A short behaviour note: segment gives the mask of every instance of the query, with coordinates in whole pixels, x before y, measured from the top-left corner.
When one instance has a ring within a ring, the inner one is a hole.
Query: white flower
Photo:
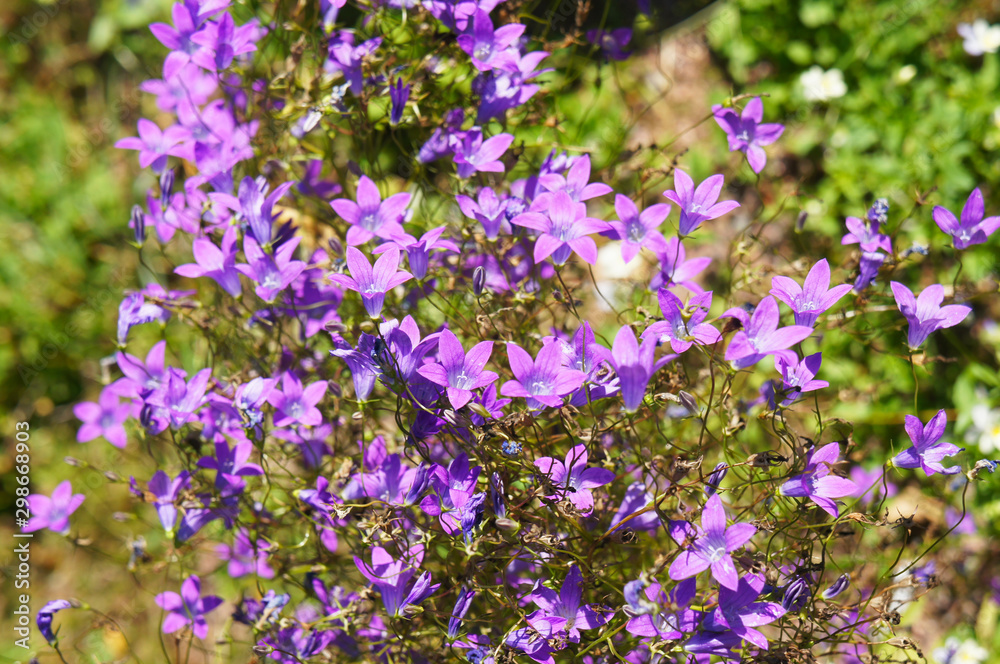
[[[970,442],[974,442],[985,455],[1000,450],[1000,411],[991,409],[989,405],[982,403],[978,403],[971,407],[970,413],[972,421],[972,426],[966,434],[966,439]]]
[[[992,26],[983,19],[978,19],[972,24],[963,23],[958,25],[957,30],[960,36],[964,38],[963,47],[969,55],[978,56],[987,53],[993,53],[1000,49],[1000,26]]]
[[[933,660],[938,664],[981,664],[986,661],[989,656],[989,652],[973,640],[969,639],[960,642],[956,637],[949,637],[943,646],[936,649],[933,654]]]
[[[803,89],[804,96],[807,101],[824,101],[841,97],[848,91],[844,82],[842,73],[838,68],[825,71],[820,66],[813,66],[801,75],[799,81]]]

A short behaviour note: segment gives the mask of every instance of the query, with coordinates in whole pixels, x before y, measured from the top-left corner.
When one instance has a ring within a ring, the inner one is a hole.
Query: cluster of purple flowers
[[[233,620],[249,628],[258,653],[287,664],[340,654],[345,660],[429,661],[417,644],[445,642],[469,662],[498,662],[508,650],[547,664],[605,642],[628,662],[681,661],[749,661],[774,642],[759,629],[845,592],[850,578],[825,575],[804,562],[768,559],[768,518],[750,522],[757,505],[817,522],[841,519],[841,502],[864,495],[840,441],[794,448],[788,475],[758,479],[759,503],[722,486],[731,468],[740,477],[777,465],[777,452],[734,463],[733,428],[715,421],[743,379],[767,359],[759,403],[779,425],[805,394],[822,391],[822,327],[853,286],[835,281],[825,257],[795,275],[773,275],[770,292],[751,306],[720,306],[723,289],[706,290],[696,280],[713,259],[686,257],[692,239],[741,205],[722,198],[725,176],[714,173],[700,182],[678,167],[665,202],[650,204],[603,183],[590,155],[552,151],[538,163],[508,129],[540,89],[541,62],[548,58],[494,0],[375,1],[357,31],[339,26],[344,0],[321,1],[322,47],[316,80],[328,98],[295,114],[293,99],[276,100],[267,80],[243,80],[266,35],[282,26],[234,22],[227,0],[187,0],[173,7],[173,25],[153,24],[152,32],[169,50],[161,79],[144,83],[170,127],[140,119],[137,137],[119,141],[159,177],[131,222],[141,248],[150,222],[160,243],[191,242],[173,273],[223,301],[205,318],[195,290],[172,291],[153,285],[127,295],[119,307],[117,373],[94,401],[75,405],[81,444],[102,437],[117,448],[138,448],[140,440],[178,441],[178,464],[128,482],[136,503],[150,503],[174,550],[194,556],[200,542],[213,541],[218,575],[254,580],[253,593],[234,601]],[[451,213],[426,207],[426,190],[384,175],[378,158],[353,160],[325,180],[323,160],[261,160],[253,142],[268,112],[292,117],[295,151],[340,121],[357,133],[423,128],[416,161]],[[599,262],[599,244],[610,240],[623,263],[648,262],[660,313],[622,313],[611,326],[591,323],[579,312],[568,279]],[[202,592],[202,579],[185,564],[179,591],[158,593],[163,632],[206,639],[225,599]],[[388,65],[384,11],[417,11],[450,48],[450,64]],[[895,280],[890,285],[915,352],[932,332],[961,324],[972,308],[944,302],[944,286],[931,284],[917,296]],[[711,114],[757,174],[784,125],[764,122],[763,102],[754,96],[741,111],[716,105]],[[863,220],[850,217],[842,244],[859,243],[862,252],[854,292],[865,292],[892,251],[885,200],[878,200]],[[956,475],[941,460],[962,450],[941,440],[947,419],[941,410],[927,425],[907,414],[904,428],[914,444],[888,461],[890,467]],[[140,342],[134,327],[181,320],[206,333],[216,360],[211,367],[182,369],[190,354],[160,339],[141,360],[126,351]],[[727,458],[699,480],[703,458],[662,463],[661,449],[681,445],[660,432],[655,444],[640,438],[665,422],[691,423]],[[26,533],[46,528],[65,535],[84,498],[65,480],[48,496],[32,493]],[[932,217],[960,250],[983,242],[998,227],[975,190],[959,220],[939,206]],[[471,103],[424,118],[440,67],[466,67]],[[649,568],[630,568],[625,583],[610,571],[625,560],[608,542],[640,537],[642,547],[667,547]],[[588,36],[612,61],[624,58],[632,32],[597,30]],[[723,388],[689,394],[689,369],[722,374]],[[300,211],[313,211],[338,237],[320,245]],[[53,614],[72,605],[49,602],[36,619],[51,644]],[[381,95],[389,125],[373,109]],[[243,346],[235,366],[224,359]],[[544,320],[552,334],[532,332]]]

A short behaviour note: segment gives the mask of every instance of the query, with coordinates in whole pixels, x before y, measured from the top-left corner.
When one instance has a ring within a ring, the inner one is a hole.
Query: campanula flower
[[[192,246],[195,263],[183,264],[174,269],[174,273],[190,278],[205,277],[212,278],[225,292],[234,297],[240,297],[242,289],[239,277],[240,272],[236,267],[236,253],[237,229],[233,226],[227,229],[222,240],[221,249],[214,244],[210,239],[202,237],[194,239]]]
[[[47,602],[39,611],[36,618],[36,621],[39,631],[50,645],[56,645],[58,640],[52,629],[52,624],[55,612],[62,610],[75,607],[69,600],[58,599]]]
[[[925,425],[915,415],[906,415],[904,427],[913,445],[892,458],[890,462],[894,467],[911,469],[920,468],[929,476],[938,473],[949,475],[960,473],[960,466],[943,467],[944,457],[955,455],[964,449],[948,442],[939,442],[944,433],[948,418],[942,408]]]
[[[410,547],[398,560],[393,558],[382,546],[376,546],[371,549],[371,564],[356,556],[354,560],[358,569],[380,593],[388,616],[395,617],[402,615],[407,606],[420,604],[434,593],[442,584],[431,584],[431,574],[425,571],[413,584],[409,583],[418,570],[423,558],[423,545],[417,544]]]
[[[501,232],[510,234],[511,230],[510,224],[505,214],[508,203],[507,199],[500,200],[491,187],[484,187],[480,190],[476,201],[465,195],[456,195],[456,199],[463,214],[468,218],[475,219],[482,225],[487,240],[495,240]]]
[[[791,308],[794,313],[796,325],[814,327],[819,315],[828,310],[852,288],[850,284],[841,284],[830,289],[830,267],[825,258],[817,262],[810,270],[802,286],[789,277],[778,275],[772,277],[772,288],[770,293]]]
[[[228,562],[227,570],[230,577],[235,578],[251,574],[263,579],[273,579],[276,573],[269,565],[267,560],[271,546],[267,541],[261,538],[257,539],[255,544],[251,543],[247,530],[241,528],[235,533],[233,545],[219,544],[215,550],[219,558]]]
[[[661,287],[681,286],[696,294],[704,293],[704,289],[694,282],[693,278],[706,269],[713,260],[709,257],[701,257],[688,260],[686,256],[686,251],[680,239],[676,237],[669,237],[665,250],[661,253],[657,253],[657,257],[660,263],[659,269],[651,281],[650,290],[657,290]]]
[[[650,379],[663,366],[677,356],[672,354],[666,355],[657,360],[654,356],[659,340],[656,336],[646,337],[640,345],[630,325],[624,325],[619,329],[612,346],[610,362],[614,368],[619,379],[619,385],[624,403],[625,412],[630,413],[636,412],[641,405]]]
[[[410,193],[398,193],[383,200],[376,185],[368,176],[362,175],[359,181],[356,192],[356,202],[345,198],[335,199],[330,204],[339,216],[350,224],[346,238],[348,245],[353,246],[362,244],[376,237],[384,239],[392,239],[403,234],[402,220],[411,198]]]
[[[104,388],[97,403],[89,402],[84,402],[76,404],[73,409],[74,415],[83,423],[77,433],[77,441],[81,443],[90,441],[98,437],[103,437],[114,446],[123,449],[127,442],[127,435],[123,425],[129,418],[133,408],[129,402],[121,403],[116,388],[112,385]]]
[[[176,525],[178,512],[176,507],[176,503],[182,492],[190,486],[190,473],[186,470],[179,473],[172,481],[166,471],[158,470],[149,481],[147,487],[154,497],[154,506],[161,523],[168,536],[172,536]]]
[[[738,589],[739,576],[730,554],[745,544],[756,532],[756,528],[750,523],[737,523],[727,527],[725,509],[718,495],[714,493],[706,502],[702,511],[701,529],[694,528],[697,538],[675,558],[669,569],[670,578],[679,581],[693,576],[710,568],[713,576],[723,587],[734,591]]]
[[[64,535],[70,531],[69,516],[78,509],[85,499],[84,494],[73,494],[70,480],[66,480],[57,485],[51,497],[40,494],[30,494],[27,499],[30,517],[25,525],[20,530],[25,533],[29,533],[45,528]]]
[[[721,338],[719,331],[711,325],[703,322],[707,316],[714,296],[711,291],[693,296],[686,305],[675,295],[665,288],[660,288],[658,292],[659,305],[665,319],[652,324],[642,334],[642,338],[652,337],[662,344],[668,342],[675,353],[683,353],[693,345],[709,345],[718,342]]]
[[[708,617],[703,626],[707,631],[731,632],[738,637],[747,641],[764,650],[768,649],[768,643],[763,634],[754,628],[768,624],[782,617],[787,612],[781,605],[773,602],[757,601],[765,586],[764,578],[759,574],[749,574],[740,578],[738,586],[735,590],[722,586],[719,592],[719,606]]]
[[[952,327],[963,321],[972,311],[971,307],[963,305],[951,305],[941,306],[944,296],[944,287],[939,284],[930,285],[916,297],[906,286],[893,280],[890,284],[898,308],[908,322],[908,345],[911,350],[919,348],[931,333],[938,330]]]
[[[375,37],[355,46],[355,37],[352,32],[342,31],[330,39],[328,59],[324,65],[324,69],[331,73],[341,72],[349,84],[351,92],[356,96],[360,96],[364,88],[364,84],[361,66],[364,58],[374,52],[382,43],[382,37]]]
[[[546,619],[559,618],[561,629],[565,629],[571,642],[579,642],[580,636],[579,631],[598,628],[610,621],[614,614],[614,610],[594,604],[582,604],[583,590],[583,578],[578,566],[574,564],[570,568],[558,593],[554,590],[537,583],[528,597],[539,609],[528,617],[529,624],[533,625]]]
[[[351,275],[331,274],[330,279],[347,289],[356,291],[360,294],[366,310],[372,319],[380,319],[386,293],[412,278],[412,273],[398,270],[400,254],[399,249],[394,246],[385,251],[376,261],[373,268],[362,252],[354,247],[347,247],[347,265]]]
[[[561,366],[562,351],[557,344],[546,345],[539,351],[535,360],[522,348],[510,341],[507,345],[508,360],[515,379],[507,381],[501,388],[500,393],[505,396],[526,398],[528,407],[533,410],[539,409],[543,406],[558,407],[563,405],[562,397],[580,388],[586,375],[583,371],[574,370]]]
[[[494,30],[492,22],[487,11],[480,9],[472,16],[472,29],[458,37],[458,43],[462,50],[469,54],[475,67],[481,71],[488,71],[497,68],[504,68],[512,61],[506,50],[521,36],[525,29],[524,24],[512,23]]]
[[[265,252],[250,235],[244,237],[244,251],[248,264],[236,264],[236,269],[256,283],[255,294],[266,302],[273,302],[281,292],[287,288],[305,269],[305,262],[292,260],[292,256],[302,238],[296,237],[284,243],[275,250],[273,257]]]
[[[736,317],[744,327],[735,333],[727,349],[725,359],[731,362],[736,369],[743,369],[754,365],[767,355],[780,353],[810,336],[813,331],[811,327],[796,325],[779,328],[779,311],[774,297],[769,295],[760,302],[752,315],[748,314],[744,309],[738,307],[727,310],[722,317]]]
[[[208,368],[201,370],[189,381],[185,380],[185,373],[171,366],[168,370],[168,376],[162,387],[150,395],[146,400],[147,404],[165,409],[168,415],[170,424],[174,429],[180,429],[205,402],[205,395],[212,370]]]
[[[785,482],[778,490],[782,496],[808,498],[833,517],[838,517],[838,507],[834,499],[854,495],[858,488],[852,480],[831,474],[831,467],[838,462],[840,455],[840,445],[836,441],[809,452],[803,472]]]
[[[514,136],[506,133],[499,134],[484,141],[481,130],[477,127],[473,127],[465,132],[462,138],[453,137],[450,144],[454,152],[454,161],[457,165],[457,172],[460,178],[467,178],[476,172],[489,172],[502,173],[505,169],[504,165],[499,159],[507,150],[514,140]]]
[[[675,190],[667,190],[663,195],[678,205],[680,210],[679,232],[681,236],[689,235],[704,221],[715,219],[741,206],[737,201],[718,201],[724,182],[724,176],[720,174],[713,175],[705,180],[695,189],[693,180],[684,170],[676,169],[674,175]]]
[[[658,229],[671,211],[670,204],[655,204],[648,207],[640,213],[637,207],[628,197],[618,194],[615,198],[615,208],[619,219],[608,222],[614,239],[622,241],[621,252],[623,261],[628,264],[639,252],[641,248],[645,247],[657,254],[663,254],[667,249],[667,241]]]
[[[782,391],[785,397],[781,403],[782,406],[787,406],[794,402],[804,393],[822,389],[829,386],[829,382],[815,379],[822,363],[822,353],[816,353],[806,357],[800,363],[797,355],[793,350],[774,357],[775,367],[782,375]]]
[[[586,34],[586,39],[593,44],[599,47],[606,59],[619,61],[627,59],[631,55],[631,51],[625,50],[632,37],[632,30],[629,28],[619,28],[611,30],[589,30]]]
[[[199,638],[206,639],[208,632],[208,626],[204,616],[212,611],[222,604],[223,600],[217,596],[201,596],[201,582],[198,576],[192,575],[185,579],[181,586],[181,594],[169,591],[158,594],[155,598],[155,603],[167,612],[162,628],[166,635],[177,631],[188,625],[192,625],[194,635]]]
[[[541,173],[537,181],[548,193],[555,194],[561,192],[568,194],[573,202],[582,202],[611,192],[612,188],[607,184],[596,182],[590,182],[591,162],[589,153],[574,158],[566,171],[565,176],[553,170]]]
[[[589,515],[593,510],[594,503],[591,490],[610,483],[615,479],[615,473],[607,469],[587,466],[588,454],[585,445],[579,444],[570,449],[565,458],[565,462],[551,457],[536,458],[534,464],[553,486],[560,492],[546,497],[553,499],[567,499],[582,515]]]
[[[782,134],[785,127],[779,123],[761,124],[763,117],[763,104],[758,96],[748,102],[740,116],[733,109],[715,105],[712,108],[715,120],[726,133],[730,152],[738,150],[745,152],[748,161],[754,173],[760,173],[766,163],[766,154],[763,147],[776,141]]]
[[[154,122],[141,117],[138,122],[138,137],[127,137],[116,142],[115,147],[121,149],[139,150],[139,163],[141,168],[151,167],[155,173],[161,173],[166,169],[168,156],[174,156],[191,161],[193,157],[188,140],[190,136],[190,132],[182,126],[174,125],[162,131]]]
[[[533,229],[540,232],[534,244],[533,259],[538,264],[550,256],[554,265],[563,265],[574,252],[586,262],[592,265],[597,261],[597,247],[590,235],[609,230],[609,225],[601,220],[587,217],[586,204],[573,201],[568,193],[562,191],[550,196],[548,210],[544,213],[531,211],[523,213],[511,219],[511,223]]]
[[[390,116],[390,125],[395,126],[401,121],[406,103],[409,98],[411,86],[408,84],[404,86],[401,78],[390,84],[389,93],[391,105]]]
[[[462,621],[471,605],[471,603],[477,593],[473,590],[467,590],[465,585],[459,589],[458,597],[449,620],[448,631],[448,639],[457,639]]]
[[[463,408],[473,397],[473,391],[495,382],[498,378],[497,373],[483,369],[491,356],[493,341],[484,341],[475,345],[466,353],[456,335],[450,329],[443,329],[438,340],[440,362],[424,364],[417,369],[418,373],[434,383],[446,388],[449,401],[454,409]]]
[[[452,240],[440,238],[448,227],[440,226],[425,233],[418,239],[405,233],[395,237],[390,241],[375,248],[372,253],[376,255],[383,253],[390,246],[394,245],[407,253],[410,271],[416,279],[423,280],[428,275],[429,259],[432,252],[441,250],[456,253],[460,251],[458,246]]]
[[[977,187],[970,195],[962,211],[960,220],[949,210],[941,206],[935,206],[932,213],[934,221],[942,231],[953,238],[954,249],[961,250],[973,245],[985,243],[990,235],[1000,227],[1000,216],[984,218],[985,211],[982,193]]]

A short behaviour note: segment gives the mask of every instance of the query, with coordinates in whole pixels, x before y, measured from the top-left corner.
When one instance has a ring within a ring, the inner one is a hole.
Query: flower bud
[[[485,270],[481,265],[475,268],[473,275],[473,293],[477,298],[481,296],[485,289]]]
[[[805,579],[801,577],[797,577],[785,586],[784,593],[781,602],[782,606],[785,610],[790,612],[797,611],[803,607],[807,601],[809,596],[809,590],[808,585]]]
[[[145,215],[142,209],[139,205],[134,205],[131,212],[129,225],[134,231],[135,242],[140,246],[144,244],[146,237],[146,224]]]
[[[167,169],[161,174],[159,182],[160,190],[160,197],[161,203],[165,208],[173,192],[175,178],[173,169]]]
[[[843,574],[827,589],[820,595],[825,599],[831,599],[841,593],[849,587],[850,583],[850,578],[847,574]]]
[[[704,490],[705,495],[710,497],[715,494],[724,478],[725,478],[728,472],[728,464],[724,463],[718,463],[715,468],[706,481],[706,484]]]

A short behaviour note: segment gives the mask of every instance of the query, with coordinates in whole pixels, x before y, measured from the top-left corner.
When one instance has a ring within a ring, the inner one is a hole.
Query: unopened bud
[[[134,205],[131,212],[130,222],[130,226],[133,230],[136,243],[141,246],[144,244],[146,237],[146,224],[145,215],[142,209],[139,205]]]
[[[715,494],[723,480],[727,475],[729,466],[725,463],[719,463],[706,481],[706,485],[704,488],[704,493],[709,497]]]
[[[175,181],[173,169],[167,169],[161,174],[159,182],[161,204],[166,207],[167,203],[173,192],[174,182]]]
[[[481,296],[485,290],[486,280],[485,269],[481,266],[477,266],[474,271],[472,283],[473,287],[473,293],[477,298]]]
[[[847,574],[843,574],[826,590],[822,594],[823,599],[831,599],[840,594],[850,586],[850,578]]]

